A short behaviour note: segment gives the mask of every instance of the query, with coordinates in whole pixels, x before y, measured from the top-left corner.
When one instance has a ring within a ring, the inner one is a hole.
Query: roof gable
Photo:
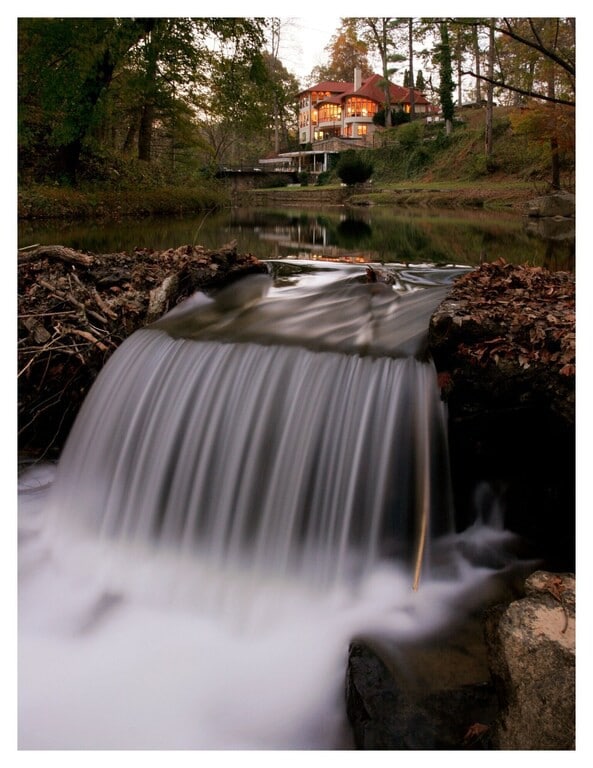
[[[385,100],[385,95],[383,85],[383,76],[374,73],[364,81],[359,89],[354,91],[354,82],[322,81],[300,92],[299,96],[313,92],[329,92],[331,96],[322,100],[326,102],[337,103],[348,97],[356,95],[383,104]],[[411,103],[410,93],[412,89],[391,83],[390,84],[390,96],[392,104]],[[414,104],[430,104],[425,96],[418,90],[414,88]]]
[[[382,76],[374,74],[363,82],[359,90],[348,95],[350,96],[355,95],[371,99],[380,103],[385,102],[385,95]],[[390,95],[392,103],[411,103],[411,89],[409,88],[390,83]],[[428,104],[427,100],[418,90],[414,89],[414,100],[415,104]]]
[[[331,93],[341,94],[353,90],[353,82],[322,81],[301,91],[299,95],[300,95],[316,91],[328,91]]]

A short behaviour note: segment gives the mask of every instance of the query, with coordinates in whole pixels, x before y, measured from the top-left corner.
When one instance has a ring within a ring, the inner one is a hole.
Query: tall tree
[[[495,53],[495,38],[494,34],[495,24],[495,20],[493,17],[490,22],[489,33],[488,64],[488,70],[489,78],[487,94],[486,124],[485,137],[485,151],[486,157],[491,158],[493,147],[493,86],[494,82],[493,78]]]
[[[327,65],[316,67],[312,73],[313,79],[317,82],[325,80],[340,82],[348,82],[352,81],[355,68],[360,68],[363,80],[372,75],[372,70],[368,61],[369,47],[368,42],[359,36],[357,30],[357,18],[341,18],[341,25],[331,39],[325,50],[329,57]]]
[[[401,27],[401,20],[389,17],[376,18],[366,17],[357,19],[359,32],[363,38],[368,41],[369,47],[376,51],[381,60],[384,97],[385,123],[386,127],[392,126],[391,109],[390,79],[397,69],[394,64],[400,63],[407,58],[396,50],[401,46],[401,41],[397,39],[397,33]]]
[[[455,88],[452,75],[451,53],[449,40],[448,25],[446,21],[440,21],[439,26],[440,42],[437,46],[436,58],[439,65],[439,74],[440,78],[439,89],[439,97],[447,135],[451,133],[454,114],[454,105],[452,94]]]
[[[414,81],[414,51],[413,47],[414,39],[413,18],[408,18],[408,46],[409,64],[410,110],[411,119],[413,120],[415,116],[415,104]]]
[[[576,50],[575,37],[575,18],[504,18],[495,20],[495,31],[497,50],[498,71],[491,76],[478,75],[480,80],[488,82],[492,80],[495,89],[526,97],[575,107],[576,72],[575,55]],[[547,61],[553,62],[555,66],[556,93],[554,97],[548,95],[547,79],[544,71]],[[465,73],[477,77],[477,73],[471,70]]]
[[[21,159],[25,162],[29,152],[39,152],[42,145],[50,150],[56,173],[75,183],[84,144],[99,120],[101,106],[116,68],[128,52],[147,32],[141,19],[77,19],[69,18],[55,19],[33,18],[19,20],[19,130]],[[35,147],[28,142],[35,136]]]

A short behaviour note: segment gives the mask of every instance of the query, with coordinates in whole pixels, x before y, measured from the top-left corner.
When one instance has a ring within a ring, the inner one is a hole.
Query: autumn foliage
[[[558,271],[553,272],[541,267],[513,265],[501,259],[469,271],[458,279],[446,299],[432,316],[430,326],[430,346],[437,365],[443,397],[454,400],[462,408],[471,401],[497,407],[513,408],[546,403],[570,422],[574,419],[574,396],[576,367],[575,282],[573,273]]]
[[[449,298],[467,303],[468,314],[456,316],[453,321],[462,324],[472,322],[482,329],[482,340],[477,343],[460,345],[459,350],[481,366],[491,362],[498,365],[503,360],[512,360],[525,370],[535,363],[542,363],[556,367],[561,375],[570,376],[575,374],[575,291],[574,276],[565,272],[551,272],[541,267],[517,266],[500,261],[484,264],[477,270],[467,273],[456,284]]]

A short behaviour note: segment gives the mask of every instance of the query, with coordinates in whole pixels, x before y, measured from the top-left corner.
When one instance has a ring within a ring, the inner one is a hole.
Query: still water
[[[356,262],[452,263],[471,266],[503,257],[507,262],[572,270],[574,266],[574,232],[543,232],[542,223],[516,213],[468,210],[400,209],[387,207],[359,208],[334,207],[325,209],[284,209],[280,210],[236,208],[175,218],[169,217],[135,220],[84,222],[19,222],[19,248],[33,244],[58,244],[97,253],[111,253],[143,248],[162,250],[188,244],[198,244],[214,249],[232,240],[237,240],[239,252],[250,253],[262,259],[297,258],[347,259]]]

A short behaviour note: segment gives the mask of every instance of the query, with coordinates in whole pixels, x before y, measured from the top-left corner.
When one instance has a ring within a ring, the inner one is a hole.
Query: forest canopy
[[[19,181],[23,184],[124,184],[124,177],[132,184],[182,183],[212,174],[220,166],[249,164],[275,153],[298,149],[298,93],[304,86],[281,62],[281,44],[285,22],[278,18],[179,17],[175,18],[20,18],[18,24],[18,100]],[[575,20],[570,18],[348,18],[343,18],[325,50],[327,62],[311,71],[308,81],[349,79],[357,66],[365,77],[375,70],[386,83],[412,84],[441,110],[449,134],[456,110],[464,104],[522,106],[528,104],[540,111],[521,123],[523,132],[535,131],[558,152],[565,113],[555,109],[575,109]],[[396,124],[385,85],[384,127]]]

